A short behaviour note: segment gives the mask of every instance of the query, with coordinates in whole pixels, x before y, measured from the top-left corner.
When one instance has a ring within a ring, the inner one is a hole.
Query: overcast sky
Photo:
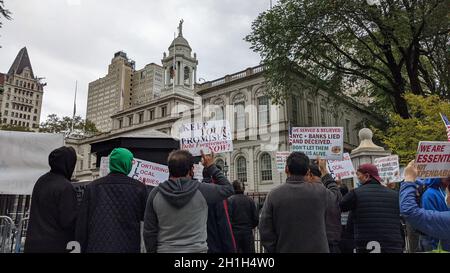
[[[72,112],[75,83],[78,79],[77,114],[85,117],[87,99],[88,83],[106,75],[108,66],[115,52],[123,49],[136,63],[136,69],[140,69],[150,62],[161,64],[163,52],[167,51],[178,25],[180,19],[184,19],[183,35],[189,42],[199,61],[197,79],[203,78],[209,81],[259,64],[260,57],[249,49],[250,44],[242,40],[250,32],[251,24],[258,14],[269,8],[270,0],[80,0],[5,0],[6,8],[12,12],[13,21],[5,21],[0,31],[0,72],[7,72],[18,52],[23,46],[27,47],[35,76],[44,77],[47,84],[44,90],[44,98],[41,116],[41,122],[51,113],[70,116]]]

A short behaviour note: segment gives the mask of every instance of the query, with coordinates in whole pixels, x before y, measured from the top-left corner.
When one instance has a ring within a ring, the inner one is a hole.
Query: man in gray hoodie
[[[188,151],[179,150],[171,153],[168,158],[169,180],[162,183],[151,192],[148,198],[144,219],[144,242],[148,253],[204,253],[208,252],[207,241],[207,227],[208,205],[224,200],[234,193],[232,185],[214,163],[214,156],[202,154],[202,163],[208,175],[215,180],[218,184],[201,183],[193,178],[193,170],[194,158]]]

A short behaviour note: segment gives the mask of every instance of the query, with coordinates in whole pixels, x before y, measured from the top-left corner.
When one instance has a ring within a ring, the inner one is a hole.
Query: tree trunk
[[[402,96],[404,93],[404,92],[401,93],[399,92],[395,94],[397,95],[393,95],[395,112],[397,112],[402,118],[406,119],[410,118],[410,116],[408,110],[407,102],[406,101]]]

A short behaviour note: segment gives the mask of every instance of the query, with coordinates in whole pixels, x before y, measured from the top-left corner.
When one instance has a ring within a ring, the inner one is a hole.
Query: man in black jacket
[[[399,197],[397,192],[387,188],[380,183],[381,179],[379,176],[376,166],[372,164],[362,164],[357,171],[357,176],[362,186],[349,192],[343,199],[340,205],[342,211],[351,211],[353,219],[354,236],[357,252],[368,252],[374,248],[368,249],[368,242],[373,242],[380,244],[380,251],[384,253],[400,253],[404,250],[402,248],[403,240],[401,234],[401,228],[399,204]]]
[[[261,240],[262,244],[269,253],[329,253],[329,248],[327,239],[325,218],[330,196],[338,194],[339,190],[337,186],[332,187],[318,183],[307,183],[305,177],[309,172],[310,159],[303,153],[299,152],[293,152],[287,159],[285,171],[288,177],[285,183],[275,188],[267,195],[261,214],[259,225]],[[331,180],[326,183],[336,183]]]
[[[255,203],[252,198],[248,197],[244,193],[245,188],[242,182],[236,180],[233,183],[235,194],[228,199],[230,215],[234,237],[236,241],[237,249],[239,253],[255,253],[255,248],[253,230],[257,227],[259,220]]]
[[[51,170],[39,178],[33,189],[32,196],[30,216],[26,239],[24,252],[67,252],[66,248],[68,242],[74,240],[74,229],[76,216],[77,202],[75,190],[70,182],[76,163],[76,151],[71,147],[61,147],[51,152],[49,156],[49,163]]]
[[[144,184],[127,176],[131,170],[133,155],[129,150],[122,148],[116,148],[111,153],[109,157],[109,167],[111,172],[107,176],[97,179],[88,185],[84,194],[77,221],[76,236],[77,240],[81,245],[81,251],[89,253],[95,252],[110,253],[139,253],[141,240],[140,229],[140,223],[143,219],[147,195],[146,188]]]
[[[342,198],[341,192],[334,179],[328,172],[326,164],[326,160],[318,160],[319,165],[314,164],[310,165],[310,174],[307,180],[312,183],[322,183],[328,186],[331,191],[333,187],[334,188],[338,188],[339,190],[335,195],[329,195],[328,205],[326,215],[326,229],[329,248],[331,253],[340,253],[339,242],[340,244],[342,228],[341,223],[341,213],[340,209],[339,204]]]

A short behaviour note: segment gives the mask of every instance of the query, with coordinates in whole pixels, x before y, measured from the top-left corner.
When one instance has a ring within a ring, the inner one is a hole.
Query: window
[[[33,118],[33,121],[37,121],[37,117],[35,115]]]
[[[5,117],[3,120],[3,123],[7,123],[7,119]]]
[[[131,116],[128,116],[128,122],[129,126],[133,125],[133,115],[129,115]]]
[[[150,120],[154,120],[155,116],[155,110],[153,109],[150,110],[150,116],[149,114],[150,118],[149,116]]]
[[[29,122],[27,122],[26,125],[26,127],[29,127]]]
[[[34,113],[37,114],[37,109],[34,109]]]
[[[145,113],[141,112],[139,113],[138,114],[139,123],[140,125],[143,121],[144,114]]]
[[[258,100],[258,124],[261,125],[265,125],[269,124],[270,117],[269,108],[269,101],[267,97],[259,97]]]
[[[244,102],[239,102],[241,103],[236,103],[234,107],[235,107],[235,125],[236,131],[240,131],[245,129],[245,106]]]
[[[167,114],[167,106],[163,106],[162,108],[161,106],[161,117],[165,117]]]
[[[292,122],[291,126],[297,126],[298,124],[298,100],[296,96],[293,96],[292,99]]]
[[[345,122],[345,127],[346,141],[349,142],[350,142],[350,120],[346,119]]]
[[[307,123],[309,127],[313,126],[313,108],[314,110],[313,103],[309,101],[307,103],[307,119],[308,117]]]
[[[224,113],[223,106],[216,105],[215,109],[217,110],[214,112],[215,116],[214,115],[214,120],[224,120]]]
[[[321,126],[324,127],[326,126],[326,109],[325,107],[321,107]]]
[[[246,161],[245,157],[241,156],[239,157],[238,157],[236,161],[237,179],[242,182],[246,183],[247,181],[247,174]]]
[[[272,169],[271,158],[269,154],[265,153],[261,156],[260,164],[261,174],[261,180],[264,181],[271,181],[272,179]]]
[[[8,111],[6,109],[4,112],[4,116],[8,116]]]
[[[7,108],[9,108],[9,103],[6,103],[5,106]]]

